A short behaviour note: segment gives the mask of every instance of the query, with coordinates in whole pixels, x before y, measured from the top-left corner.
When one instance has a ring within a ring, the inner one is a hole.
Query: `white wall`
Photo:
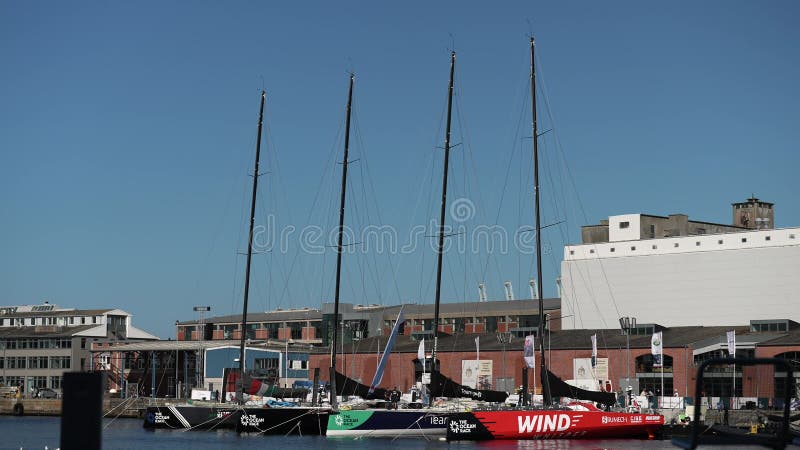
[[[640,226],[641,220],[640,214],[628,214],[624,215],[609,216],[609,241],[612,242],[633,240],[637,240],[641,238]],[[628,222],[628,227],[622,229],[620,225],[625,222]]]
[[[571,246],[566,246],[561,276],[563,285],[562,310],[565,317],[562,321],[562,328],[617,328],[620,316],[634,316],[639,323],[656,323],[667,326],[707,325],[712,326],[747,324],[754,319],[791,319],[800,322],[800,228],[748,232]]]

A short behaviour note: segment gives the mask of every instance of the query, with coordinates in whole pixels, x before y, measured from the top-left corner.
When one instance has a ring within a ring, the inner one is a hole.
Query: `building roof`
[[[162,351],[189,351],[202,349],[206,350],[211,349],[227,347],[239,347],[241,341],[237,340],[194,341],[193,341],[160,340],[162,341],[152,341],[128,343],[116,343],[112,346],[107,346],[91,349],[92,352],[122,351],[129,352]],[[247,348],[264,348],[285,349],[286,342],[270,341],[268,342],[252,342],[247,344]],[[309,351],[312,347],[305,344],[294,344],[289,348],[295,352],[304,350],[308,347]]]
[[[248,313],[247,317],[248,323],[255,322],[279,322],[289,320],[321,320],[322,318],[322,313],[319,309],[304,308],[299,309],[292,309],[266,312]],[[226,324],[224,323],[237,324],[241,323],[241,314],[233,314],[235,315],[214,316],[203,319],[204,323]],[[180,321],[177,325],[193,325],[199,323],[199,320],[191,320],[187,321]]]
[[[713,327],[693,326],[663,328],[663,348],[679,348],[687,346],[697,349],[726,342],[727,331],[735,330],[737,334],[737,345],[745,346],[752,345],[791,345],[782,343],[782,339],[800,341],[800,330],[789,333],[793,337],[778,336],[774,333],[749,332],[749,327],[745,326],[736,327],[726,326]],[[626,348],[626,336],[618,329],[590,330],[578,330],[571,329],[553,331],[546,337],[548,346],[554,350],[591,350],[591,335],[597,334],[598,348]],[[500,351],[504,347],[499,341],[496,333],[470,334],[461,333],[453,335],[440,334],[438,350],[442,352],[463,351],[476,351],[475,339],[479,338],[481,351]],[[344,346],[344,353],[375,353],[378,349],[378,343],[384,347],[387,338],[383,336],[366,338]],[[393,352],[417,352],[419,341],[407,336],[396,336]],[[650,348],[652,335],[630,335],[630,349]],[[505,347],[507,351],[522,351],[524,346],[524,338],[514,337]],[[425,344],[427,353],[431,350],[432,343],[428,340]],[[326,353],[325,347],[317,347],[315,351]]]
[[[0,327],[0,338],[40,338],[71,337],[96,327],[96,325],[82,325],[69,327],[57,326],[36,326],[14,327]]]
[[[800,329],[792,329],[785,333],[781,333],[776,335],[771,339],[759,342],[758,346],[795,346],[800,345]]]
[[[443,318],[473,315],[489,315],[494,314],[503,315],[538,314],[538,300],[521,299],[519,300],[508,300],[477,302],[456,302],[440,304],[440,316]],[[401,307],[404,307],[404,315],[406,319],[414,319],[422,317],[431,317],[434,312],[434,304],[410,304],[386,306],[376,305],[369,305],[364,306],[341,303],[340,314],[354,315],[382,313],[386,319],[395,318]],[[322,311],[310,308],[294,309],[256,313],[248,313],[248,323],[257,322],[274,322],[304,320],[311,320],[318,321],[333,308],[331,303],[325,303]],[[228,315],[204,318],[204,323],[225,324],[239,324],[241,320],[241,314]],[[561,308],[561,300],[557,298],[544,299],[544,309],[548,311],[557,310]],[[179,321],[177,325],[193,325],[199,323],[199,320]]]
[[[73,309],[57,309],[49,311],[21,311],[9,312],[3,308],[0,308],[0,317],[6,317],[10,318],[19,317],[47,317],[70,316],[86,316],[101,315],[116,311],[128,315],[124,311],[113,309],[89,309],[85,310]]]

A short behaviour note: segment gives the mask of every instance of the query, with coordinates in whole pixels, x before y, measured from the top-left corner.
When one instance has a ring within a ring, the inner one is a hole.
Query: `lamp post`
[[[204,339],[204,313],[211,310],[211,306],[194,306],[193,310],[199,313],[198,342],[199,346],[198,353],[197,374],[197,387],[202,388],[204,383],[203,376],[204,368],[203,347],[202,343]]]
[[[508,390],[507,382],[506,363],[506,345],[510,343],[513,339],[513,334],[510,332],[497,332],[496,336],[499,343],[502,344],[503,354],[503,377],[504,387],[507,392]]]
[[[379,328],[376,330],[377,344],[376,367],[377,368],[380,362],[381,353],[380,350],[380,339],[382,332],[382,328]]]
[[[288,367],[289,363],[288,354],[289,345],[294,343],[294,342],[291,338],[286,340],[285,347],[285,353],[284,376],[284,387],[288,387]]]
[[[621,327],[622,333],[626,335],[626,380],[628,385],[630,386],[630,336],[631,330],[636,329],[636,317],[620,317],[619,322]]]

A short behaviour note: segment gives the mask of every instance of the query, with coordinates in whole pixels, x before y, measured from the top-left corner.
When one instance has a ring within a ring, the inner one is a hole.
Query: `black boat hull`
[[[330,409],[297,407],[277,408],[240,408],[209,406],[180,405],[176,406],[147,407],[143,427],[149,429],[219,430],[228,429],[243,433],[317,435],[326,435]]]
[[[242,433],[274,434],[287,435],[318,435],[325,436],[327,430],[329,417],[331,413],[330,409],[299,407],[287,407],[285,408],[247,408],[243,410],[236,424],[236,431]]]
[[[232,407],[181,405],[179,406],[168,406],[148,407],[146,411],[143,426],[147,429],[181,429],[202,430],[235,429],[241,414],[241,409]]]

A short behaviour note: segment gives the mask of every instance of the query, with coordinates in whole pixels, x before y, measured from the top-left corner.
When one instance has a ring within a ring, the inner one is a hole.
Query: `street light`
[[[379,364],[381,355],[380,350],[380,338],[382,334],[382,328],[379,327],[376,331],[377,342],[377,346],[376,365],[376,369]]]
[[[284,387],[288,387],[288,364],[289,366],[288,351],[289,345],[294,343],[293,338],[292,340],[291,338],[286,340],[285,347],[285,353],[284,376]]]
[[[510,332],[497,332],[496,336],[499,343],[502,344],[503,354],[503,377],[504,387],[507,392],[508,390],[507,382],[506,363],[506,345],[510,343],[513,339],[513,334]]]
[[[197,387],[202,388],[204,383],[203,376],[204,367],[203,354],[203,347],[202,342],[204,339],[204,313],[211,310],[211,306],[194,306],[193,310],[199,313],[199,318],[198,339],[199,349],[198,351],[199,361],[197,365]]]
[[[630,386],[630,336],[631,330],[636,329],[636,317],[620,317],[619,322],[621,327],[622,333],[626,335],[626,380],[628,385]]]

